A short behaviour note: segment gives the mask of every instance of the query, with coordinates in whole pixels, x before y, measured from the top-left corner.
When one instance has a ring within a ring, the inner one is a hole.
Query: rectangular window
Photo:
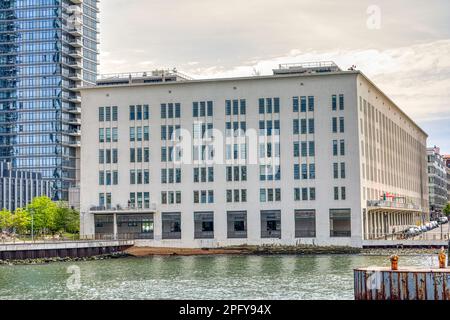
[[[212,117],[213,115],[213,102],[211,101],[207,101],[207,115],[208,117]]]
[[[338,179],[339,178],[339,174],[338,163],[333,163],[333,175],[334,179]]]
[[[305,96],[302,96],[301,99],[301,105],[300,110],[302,113],[306,112],[307,106],[307,101]]]
[[[105,107],[105,121],[110,122],[111,120],[111,107]]]
[[[136,129],[136,133],[137,141],[142,141],[142,127],[137,127]]]
[[[339,200],[339,189],[338,187],[334,187],[334,200]]]
[[[132,185],[136,184],[136,171],[134,170],[130,170],[130,184]]]
[[[141,121],[142,119],[142,105],[137,105],[136,108],[136,120]]]
[[[144,105],[143,108],[143,119],[145,120],[149,120],[150,116],[149,107],[148,105]]]
[[[118,149],[112,149],[112,159],[114,164],[117,164],[118,162]]]
[[[181,213],[162,213],[162,239],[181,239]]]
[[[315,178],[315,164],[309,164],[309,179],[314,180]]]
[[[281,211],[277,210],[272,210],[268,211],[261,211],[261,238],[281,238]]]
[[[134,148],[130,148],[130,162],[132,163],[136,162],[136,150]]]
[[[337,119],[338,118],[334,117],[332,119],[332,131],[333,133],[337,133]]]
[[[135,127],[130,127],[130,133],[129,131],[130,141],[133,141],[131,142],[135,141],[136,137],[135,139]]]
[[[336,111],[337,109],[337,97],[336,95],[332,95],[332,111]]]
[[[308,119],[308,130],[309,134],[314,134],[315,132],[315,123],[314,119]]]
[[[241,99],[240,102],[240,114],[242,115],[246,115],[246,101],[245,99]]]
[[[112,109],[112,121],[118,121],[118,108],[117,106],[113,106]]]
[[[340,126],[340,132],[343,133],[345,132],[345,127],[344,118],[342,117],[341,116],[339,120]]]
[[[194,239],[213,239],[214,237],[214,213],[212,212],[194,212]]]
[[[175,106],[175,118],[180,118],[181,116],[181,107],[180,103],[176,103]]]
[[[274,103],[274,113],[280,113],[280,98],[276,97],[273,99]]]
[[[351,237],[351,209],[330,209],[330,237]]]
[[[344,162],[343,162],[339,165],[341,165],[341,178],[344,179],[346,178],[346,167]]]
[[[227,211],[227,237],[230,239],[243,239],[247,238],[247,211]]]
[[[231,100],[226,100],[225,103],[225,111],[226,115],[231,115]]]
[[[309,96],[308,99],[308,110],[309,112],[313,112],[315,108],[315,100],[314,96]]]
[[[99,107],[99,122],[104,122],[104,107]]]
[[[239,113],[239,101],[237,100],[233,100],[233,115],[238,115]]]
[[[316,189],[314,188],[310,188],[310,200],[312,201],[316,200]]]
[[[300,147],[299,142],[294,142],[294,157],[299,157],[300,155]]]
[[[293,122],[294,134],[299,134],[300,130],[299,121],[298,119],[294,119]]]
[[[99,128],[99,142],[102,143],[105,141],[104,132],[104,128]]]
[[[144,126],[143,128],[144,132],[144,141],[149,141],[150,136],[149,132],[149,128],[148,126]]]
[[[339,96],[339,108],[340,110],[344,110],[344,96],[345,95],[341,94]]]
[[[333,140],[333,156],[337,156],[338,154],[338,142],[337,140]]]
[[[315,155],[315,143],[314,141],[310,141],[309,144],[309,155],[310,157],[314,157]]]
[[[104,175],[104,171],[99,171],[99,185],[104,185],[105,176]]]
[[[346,141],[342,140],[340,142],[340,152],[341,156],[344,156],[345,154],[345,142]]]
[[[302,188],[302,199],[303,201],[307,201],[308,199],[308,188]]]
[[[134,121],[135,119],[135,106],[131,105],[133,106],[129,106],[129,119],[130,121]]]
[[[307,142],[301,142],[301,153],[302,157],[307,157]]]
[[[104,156],[104,149],[99,149],[99,164],[104,164],[105,161]]]
[[[265,100],[264,98],[260,98],[259,101],[259,114],[264,114],[265,112]]]
[[[112,129],[112,141],[114,142],[118,142],[118,129],[119,128],[115,127],[113,128]]]
[[[167,117],[167,105],[165,104],[161,104],[161,119],[166,119]]]
[[[107,142],[111,142],[111,128],[106,128],[105,131],[106,129],[105,141]]]
[[[312,238],[316,237],[316,214],[315,210],[295,210],[295,238]]]
[[[346,187],[341,187],[341,200],[346,200]]]
[[[293,112],[298,112],[299,110],[299,98],[297,97],[293,97]]]
[[[300,130],[301,134],[306,134],[307,132],[307,124],[306,119],[301,119],[300,124]]]

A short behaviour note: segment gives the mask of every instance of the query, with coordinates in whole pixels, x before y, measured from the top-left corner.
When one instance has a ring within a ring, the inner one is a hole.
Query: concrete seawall
[[[134,242],[126,240],[124,241],[81,241],[59,242],[39,242],[31,243],[9,244],[4,244],[0,245],[0,260],[16,260],[35,259],[59,257],[64,258],[68,257],[73,258],[81,258],[122,252],[133,246]]]

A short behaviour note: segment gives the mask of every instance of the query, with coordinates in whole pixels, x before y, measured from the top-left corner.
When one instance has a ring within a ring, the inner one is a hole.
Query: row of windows
[[[118,121],[118,107],[116,106],[111,106],[113,107],[108,106],[106,107],[99,107],[99,121],[102,122],[107,121],[105,122],[114,121]]]
[[[299,111],[303,113],[307,111],[307,110],[310,112],[314,112],[315,106],[315,101],[314,96],[308,96],[310,97],[303,96],[299,97],[293,97],[293,112],[299,112]],[[307,106],[307,100],[308,102],[308,109]]]
[[[280,113],[280,98],[261,98],[259,101],[259,114],[272,113]],[[299,112],[314,111],[315,104],[313,95],[308,97],[293,97],[293,112]],[[226,115],[246,115],[246,102],[245,98],[240,100],[225,100]],[[193,117],[198,117],[213,116],[213,101],[202,101],[200,102],[193,102]],[[180,103],[169,103],[167,104],[161,104],[161,119],[172,118],[181,118],[181,107]],[[148,105],[129,106],[129,118],[131,121],[138,120],[148,120],[150,116]],[[339,96],[340,110],[343,110],[343,95]],[[336,110],[337,100],[335,102],[336,96],[333,96],[333,110]],[[101,115],[100,121],[104,121],[102,117]]]
[[[161,119],[165,119],[180,118],[181,116],[181,107],[180,103],[170,103],[166,104],[161,104]]]
[[[112,128],[99,128],[99,141],[100,143],[109,142],[118,142],[118,128],[116,127]]]
[[[280,98],[276,97],[277,98],[260,98],[259,101],[259,114],[265,114],[280,113]]]
[[[243,203],[247,202],[247,189],[235,189],[233,190],[229,189],[227,190],[226,191],[226,202],[229,203],[236,203],[243,202]]]
[[[334,179],[338,179],[339,177],[339,163],[333,163],[333,175]],[[340,163],[340,175],[341,179],[345,179],[346,177],[346,167],[344,162]]]
[[[293,122],[293,133],[296,134],[305,134],[309,133],[310,134],[314,134],[315,132],[315,123],[314,119],[294,119]]]
[[[130,127],[129,135],[131,143],[132,142],[139,141],[137,142],[144,141],[149,141],[150,136],[149,127],[150,126],[145,126],[141,127]]]
[[[114,164],[118,163],[118,149],[100,149],[99,152],[99,164],[109,164],[114,163]]]
[[[130,148],[130,162],[133,163],[140,163],[144,162],[146,163],[150,162],[150,151],[148,147],[144,147],[146,148]]]
[[[99,171],[99,185],[118,185],[118,171]]]
[[[205,204],[209,203],[210,204],[214,203],[214,191],[212,190],[203,190],[199,191],[194,191],[193,196],[194,194],[194,203],[197,204],[202,203],[200,204]]]
[[[162,141],[171,140],[175,140],[175,135],[173,134],[180,130],[180,125],[164,125],[162,126],[161,127],[161,139]]]
[[[147,170],[130,170],[130,183],[131,185],[138,184],[138,185],[145,184],[149,184],[150,182],[150,175],[149,170],[145,169]]]
[[[295,188],[294,191],[294,200],[297,201],[315,201],[316,199],[316,189],[314,188]]]
[[[168,184],[177,183],[181,183],[181,168],[168,168],[170,169],[165,168],[163,169],[161,169],[161,183],[163,184],[165,184],[170,183]]]
[[[213,115],[213,102],[211,101],[202,101],[200,102],[193,102],[193,117],[197,118],[198,117],[206,117],[204,116],[212,117]]]
[[[234,99],[236,100],[226,100],[225,103],[225,112],[227,116],[236,115],[245,115],[246,113],[246,100],[244,99],[239,99],[241,100]]]
[[[149,106],[147,105],[135,105],[137,106],[132,105],[130,106],[129,107],[129,120],[131,121],[135,121],[135,120],[139,121],[144,120],[149,120],[150,116]]]
[[[294,164],[294,179],[297,180],[301,180],[299,179],[305,180],[309,179],[314,180],[316,176],[315,168],[315,164],[313,163],[311,164]]]
[[[315,155],[315,142],[313,141],[305,142],[307,141],[304,141],[300,142],[294,142],[294,157],[305,157],[309,156],[310,157],[314,157]]]
[[[316,210],[301,209],[303,210],[295,210],[293,218],[289,223],[294,226],[296,238],[316,238]],[[260,238],[276,238],[281,239],[282,235],[282,217],[281,210],[261,210],[258,225],[261,231]],[[351,237],[351,209],[329,209],[329,225],[330,237]],[[246,239],[248,236],[247,229],[248,231],[247,210],[239,211],[226,211],[226,227],[228,239]],[[182,225],[181,212],[161,212],[162,239],[182,239]],[[214,212],[194,212],[193,218],[194,226],[194,239],[214,239]],[[128,226],[137,227],[141,223],[141,232],[149,234],[146,238],[154,239],[154,227],[153,214],[146,219],[139,218],[143,221],[128,220]],[[96,218],[96,228],[104,228],[104,222]],[[105,223],[112,223],[110,220]]]
[[[194,183],[196,183],[203,182],[201,183],[210,182],[214,182],[214,167],[203,167],[201,168],[194,168],[193,171],[193,179]]]
[[[281,188],[260,188],[259,193],[259,200],[261,203],[274,202],[282,202],[281,192]],[[211,204],[215,203],[214,196],[214,190],[193,190],[193,204]],[[226,203],[247,203],[247,189],[226,189]],[[316,201],[316,188],[312,187],[313,188],[294,188],[294,201]],[[161,204],[181,204],[182,200],[181,191],[161,191]],[[148,194],[148,205],[150,202],[150,196],[148,192],[143,193],[141,192],[136,193],[132,192],[130,196],[131,207],[137,204],[137,208],[142,208],[142,195]],[[100,179],[106,179],[101,181],[108,185],[108,178],[109,180],[109,184],[118,184],[113,182],[117,180],[117,171],[107,171],[105,172],[101,171]],[[334,187],[334,200],[339,200],[339,196],[341,196],[341,200],[346,200],[346,187]],[[100,193],[100,206],[111,204],[111,202],[106,202],[103,200],[111,197],[110,193],[106,194]],[[148,208],[148,206],[143,207]]]
[[[333,117],[332,120],[332,132],[334,133],[341,132],[339,133],[344,133],[345,131],[345,126],[344,117],[339,117],[339,119],[337,117]],[[339,125],[338,125],[338,121],[339,121]],[[338,127],[339,127],[339,129],[338,131]]]

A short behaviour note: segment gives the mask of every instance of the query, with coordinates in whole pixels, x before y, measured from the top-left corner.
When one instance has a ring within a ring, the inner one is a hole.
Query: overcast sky
[[[450,154],[450,0],[444,0],[275,0],[100,0],[100,73],[109,73],[139,71],[173,67],[196,78],[251,75],[256,71],[267,75],[280,63],[334,60],[343,70],[354,64],[378,85],[409,115],[430,134],[429,145],[439,145],[444,153]]]

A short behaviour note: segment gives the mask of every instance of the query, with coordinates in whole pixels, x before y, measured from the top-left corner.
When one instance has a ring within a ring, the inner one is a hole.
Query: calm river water
[[[386,256],[341,255],[330,256],[216,256],[125,258],[119,259],[70,263],[55,263],[47,265],[0,266],[0,300],[7,299],[353,299],[353,268],[389,264]],[[437,256],[401,256],[400,265],[421,266],[437,265]],[[79,282],[77,282],[77,271],[79,271]]]

